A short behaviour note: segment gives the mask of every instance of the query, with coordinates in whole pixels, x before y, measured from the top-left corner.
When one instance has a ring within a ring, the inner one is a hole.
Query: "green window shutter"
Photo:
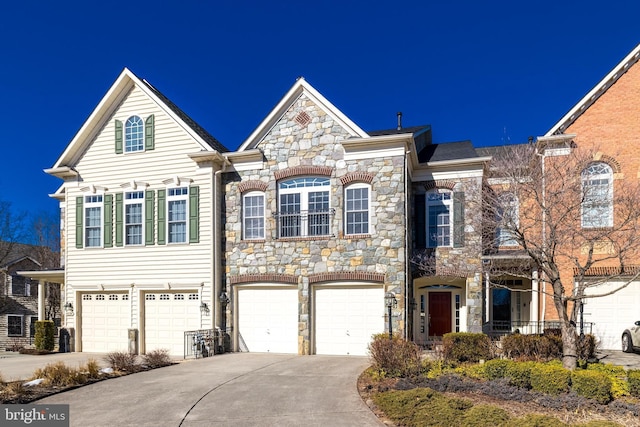
[[[145,192],[145,245],[154,245],[154,192],[151,190]]]
[[[113,196],[109,194],[110,195],[104,195],[104,231],[104,246],[105,248],[113,246]]]
[[[464,192],[454,192],[453,197],[453,243],[453,247],[464,247],[464,228],[465,224],[464,211],[465,197]]]
[[[426,248],[426,205],[425,194],[416,194],[414,197],[414,213],[415,245],[416,249],[422,249]]]
[[[120,120],[115,120],[115,153],[118,154],[122,154],[123,152],[123,124]]]
[[[76,248],[83,248],[83,221],[84,217],[83,202],[83,197],[79,196],[81,197],[76,197]]]
[[[191,186],[189,189],[189,243],[199,243],[199,186]]]
[[[123,246],[124,234],[124,226],[123,203],[123,193],[118,193],[114,196],[116,197],[115,210],[115,234],[116,246],[120,247]]]
[[[155,141],[154,136],[155,132],[154,127],[154,115],[150,115],[145,121],[145,150],[153,150],[155,147]]]
[[[167,229],[166,220],[166,190],[162,189],[163,190],[158,190],[157,201],[157,242],[162,245],[166,244],[166,227]]]

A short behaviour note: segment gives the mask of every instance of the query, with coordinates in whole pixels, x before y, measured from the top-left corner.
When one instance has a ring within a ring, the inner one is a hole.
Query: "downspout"
[[[409,173],[407,165],[407,157],[410,151],[406,150],[404,156],[404,184],[405,222],[405,295],[405,305],[404,310],[405,314],[404,325],[404,339],[408,341],[413,337],[409,337],[409,326],[413,316],[410,316],[411,299],[409,298],[410,280],[411,282],[410,271],[410,250],[409,246],[410,240],[408,231],[406,227],[409,223],[408,219],[410,218],[409,187],[408,177]],[[401,117],[401,113],[399,113],[399,121]]]
[[[536,155],[541,156],[541,174],[542,196],[543,209],[542,210],[542,224],[541,237],[542,241],[541,243],[543,254],[546,249],[546,191],[545,168],[545,153],[539,154],[536,148]],[[546,281],[544,278],[544,271],[538,271],[538,292],[540,292],[540,281],[542,281],[542,310],[540,318],[541,323],[545,321],[546,305]]]
[[[220,303],[220,293],[222,292],[221,255],[222,230],[220,229],[221,219],[221,197],[222,199],[220,180],[220,174],[225,172],[227,165],[231,164],[227,157],[223,155],[223,161],[221,169],[214,172],[214,211],[213,209],[214,225],[213,235],[214,241],[214,258],[213,262],[214,270],[213,302],[212,306],[215,328],[220,328],[222,321],[222,317],[227,314],[222,312],[222,307],[218,310]]]

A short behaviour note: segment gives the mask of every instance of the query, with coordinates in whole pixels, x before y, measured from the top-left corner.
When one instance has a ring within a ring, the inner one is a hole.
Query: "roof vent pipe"
[[[398,131],[402,129],[402,112],[397,112],[397,129]]]

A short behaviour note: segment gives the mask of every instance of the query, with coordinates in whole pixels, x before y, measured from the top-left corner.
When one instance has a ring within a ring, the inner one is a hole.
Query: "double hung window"
[[[330,235],[330,222],[331,212],[329,199],[330,191],[330,179],[325,177],[300,177],[280,182],[278,187],[279,191],[279,237],[288,237],[325,236]]]
[[[516,246],[518,244],[514,237],[514,233],[519,226],[519,205],[517,197],[512,193],[503,193],[498,200],[499,204],[497,236],[499,246]]]
[[[144,204],[144,191],[125,192],[125,243],[127,245],[142,245],[144,240],[143,237],[143,220],[144,216],[143,212]]]
[[[263,192],[253,191],[243,195],[243,225],[244,239],[265,239],[265,200]]]
[[[433,191],[428,193],[426,198],[427,210],[427,219],[428,223],[427,230],[427,243],[428,247],[436,247],[451,246],[451,233],[452,229],[451,224],[452,193],[448,191]]]
[[[12,315],[7,315],[7,319],[8,335],[11,336],[23,336],[23,315]]]
[[[168,232],[168,243],[187,243],[188,198],[189,196],[188,187],[177,187],[167,189],[167,210],[168,214],[167,218]]]
[[[345,193],[345,229],[347,235],[362,234],[369,234],[369,205],[370,197],[369,186],[365,184],[355,184],[346,188]]]
[[[85,247],[102,247],[102,241],[103,207],[103,195],[90,195],[85,197],[84,209],[85,225]]]

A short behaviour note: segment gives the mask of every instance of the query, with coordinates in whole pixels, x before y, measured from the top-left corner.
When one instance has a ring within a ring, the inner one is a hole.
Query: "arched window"
[[[592,163],[582,171],[582,226],[586,228],[609,227],[613,225],[613,175],[611,167],[608,164],[601,162]]]
[[[142,119],[138,116],[132,116],[127,119],[125,126],[125,152],[143,151],[144,147],[144,124]]]
[[[330,182],[329,178],[323,177],[299,177],[280,182],[278,187],[279,193],[279,237],[326,236],[330,235],[330,217],[333,212],[330,208],[329,198]]]

